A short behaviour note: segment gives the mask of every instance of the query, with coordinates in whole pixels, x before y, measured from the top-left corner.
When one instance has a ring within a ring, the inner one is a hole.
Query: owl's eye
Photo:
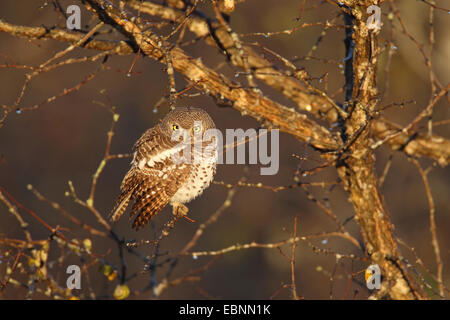
[[[201,131],[201,126],[194,126],[193,129],[194,132],[197,133]]]
[[[173,132],[174,131],[175,131],[179,129],[179,125],[176,124],[172,125]]]

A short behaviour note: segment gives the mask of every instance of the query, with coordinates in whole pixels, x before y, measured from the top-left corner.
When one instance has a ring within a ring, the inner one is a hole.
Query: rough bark
[[[397,245],[393,235],[393,227],[391,222],[381,194],[378,188],[379,184],[375,171],[375,157],[371,146],[373,142],[370,133],[370,116],[375,111],[377,99],[376,73],[378,57],[378,31],[368,29],[366,25],[367,17],[366,11],[367,7],[379,1],[355,1],[350,8],[352,18],[349,25],[353,25],[353,50],[352,54],[353,68],[348,71],[347,78],[352,88],[351,98],[348,102],[348,110],[350,117],[346,119],[344,124],[346,140],[353,141],[349,146],[347,156],[338,169],[340,175],[348,192],[356,214],[355,218],[359,223],[364,241],[366,253],[370,256],[373,263],[379,265],[383,274],[382,288],[374,294],[377,298],[408,299],[423,298],[422,294],[409,276],[400,256]]]

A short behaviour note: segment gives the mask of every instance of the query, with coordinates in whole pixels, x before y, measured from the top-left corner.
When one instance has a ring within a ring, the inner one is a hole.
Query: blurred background
[[[10,114],[0,132],[0,186],[26,207],[31,209],[50,225],[67,228],[66,237],[84,239],[89,235],[27,189],[29,183],[46,197],[86,223],[103,230],[92,213],[65,195],[71,180],[80,199],[88,198],[93,175],[104,155],[108,130],[113,118],[107,107],[100,106],[96,101],[115,107],[120,116],[111,145],[111,153],[129,153],[134,143],[146,129],[156,124],[169,110],[165,102],[154,112],[156,103],[168,93],[168,79],[163,65],[153,60],[132,54],[127,56],[110,56],[105,69],[76,91],[40,106],[37,110]],[[336,230],[336,224],[299,188],[276,192],[259,188],[238,187],[232,202],[216,223],[206,229],[193,251],[218,250],[235,244],[279,242],[292,236],[294,216],[298,216],[298,236]],[[291,282],[290,262],[278,249],[253,248],[224,254],[207,270],[199,274],[200,281],[183,283],[162,292],[162,299],[290,299],[291,291],[282,286]],[[412,248],[432,272],[437,271],[429,227],[429,209],[423,182],[415,166],[402,154],[383,146],[376,151],[377,174],[381,175],[388,160],[392,156],[392,165],[381,190],[397,236]],[[380,105],[413,100],[417,103],[386,109],[384,117],[405,126],[427,105],[430,98],[430,80],[423,58],[414,43],[404,35],[398,22],[389,20],[390,7],[385,3],[381,6],[383,25],[380,38],[397,44],[389,69],[389,89]],[[337,262],[335,256],[314,252],[308,244],[300,241],[296,250],[296,282],[298,294],[307,299],[367,298],[369,291],[356,282],[362,281],[367,262],[342,259]],[[260,176],[260,165],[219,165],[215,180],[233,184],[243,177],[249,182],[273,186],[294,184],[293,174],[300,163],[302,169],[314,168],[322,162],[318,154],[291,136],[280,133],[280,169],[276,176]],[[238,3],[230,19],[231,28],[239,34],[288,30],[297,26],[302,1],[285,0],[269,1],[246,0]],[[295,64],[306,69],[314,78],[328,72],[328,85],[315,83],[331,95],[344,85],[342,62],[345,53],[343,29],[328,29],[313,55],[331,61],[298,59]],[[189,216],[197,222],[179,221],[169,236],[161,242],[160,252],[170,255],[179,251],[192,237],[199,225],[218,209],[226,199],[228,190],[214,183],[198,198],[189,204]],[[79,83],[97,68],[100,62],[88,62],[68,65],[37,76],[31,82],[19,107],[31,107]],[[0,32],[0,64],[38,66],[59,51],[67,47],[67,43],[50,40],[28,40]],[[450,169],[436,166],[428,176],[436,208],[437,233],[444,265],[444,283],[449,286],[450,210]],[[65,27],[50,1],[0,1],[0,19],[16,25]],[[290,59],[307,55],[323,31],[323,26],[297,29],[292,35],[283,34],[267,37],[242,35],[243,43],[257,42]],[[95,205],[105,219],[114,205],[122,178],[129,168],[130,158],[109,160],[97,182]],[[177,105],[198,106],[208,111],[221,131],[227,128],[260,128],[261,123],[230,108],[218,107],[209,96],[178,99]],[[435,44],[432,57],[433,71],[444,86],[449,82],[450,24],[447,12],[434,10]],[[428,50],[429,6],[421,1],[395,1],[408,30]],[[11,105],[16,101],[29,70],[3,66],[0,70],[0,104]],[[353,208],[341,186],[309,189],[316,199],[325,200],[341,221],[354,216]],[[321,1],[307,1],[299,23],[325,22],[344,23],[336,7]],[[74,295],[88,294],[88,282],[98,297],[110,298],[117,281],[110,281],[98,270],[100,263],[89,268],[88,279],[83,273],[82,286]],[[218,50],[200,41],[184,48],[192,57],[200,57],[207,66],[215,68],[226,59]],[[49,272],[64,287],[66,265],[84,263],[74,253],[66,252],[64,262],[58,263],[60,251],[53,242],[48,261],[55,261]],[[24,239],[21,227],[2,202],[0,208],[0,237]],[[344,254],[363,255],[350,242],[339,238],[322,238],[310,241],[317,247]],[[126,252],[128,274],[138,273],[128,284],[132,291],[141,289],[150,282],[148,273],[142,273],[144,263]],[[119,263],[117,244],[108,238],[92,236],[93,251],[104,255],[113,263]],[[139,232],[132,231],[126,216],[113,226],[114,230],[126,239],[155,239],[150,225]],[[204,265],[214,257],[181,257],[171,276],[176,278]],[[47,239],[51,233],[28,214],[22,212],[34,239]],[[334,168],[328,168],[301,181],[336,182],[337,176]],[[434,108],[433,121],[447,120],[450,114],[448,105],[443,98]],[[245,85],[247,80],[232,65],[226,64],[218,70],[230,78]],[[296,105],[259,81],[263,94],[289,107]],[[27,290],[8,285],[0,298],[23,299]],[[378,78],[380,91],[384,91],[387,56],[385,52],[381,55]],[[89,31],[97,22],[83,7],[82,28]],[[170,208],[166,208],[153,220],[157,229],[171,217]],[[345,225],[354,237],[361,241],[359,227],[353,219]],[[433,133],[449,138],[449,124],[433,127]],[[64,58],[97,54],[95,50],[77,49]],[[200,2],[199,10],[214,18],[210,1]],[[156,281],[165,277],[168,266],[157,268]],[[151,254],[153,249],[149,244],[135,249],[145,255]],[[416,260],[407,248],[400,246],[401,253],[412,262]],[[182,77],[176,75],[177,90],[188,85]],[[6,262],[0,258],[0,281],[6,273]],[[74,1],[59,1],[63,9],[82,2]],[[432,279],[421,267],[416,268],[436,288]],[[129,298],[151,298],[151,291],[147,292]],[[160,34],[169,34],[169,26],[156,31]],[[290,255],[291,246],[282,246],[283,253]],[[447,1],[436,1],[437,6],[449,6]],[[430,160],[422,159],[423,166],[434,165]],[[339,92],[334,99],[342,103],[343,95]],[[292,153],[308,159],[300,162]],[[47,298],[42,294],[36,293],[33,298]],[[8,249],[0,244],[0,255]],[[135,60],[131,76],[126,75]],[[195,38],[187,32],[184,40]],[[108,38],[123,39],[117,34]],[[283,65],[273,58],[274,65]],[[348,282],[352,273],[355,281]],[[151,21],[159,19],[145,16]]]

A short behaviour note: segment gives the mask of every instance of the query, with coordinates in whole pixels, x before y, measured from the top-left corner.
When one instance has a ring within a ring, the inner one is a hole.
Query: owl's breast
[[[216,162],[208,161],[204,162],[198,163],[193,163],[191,172],[185,183],[181,186],[171,199],[170,202],[175,202],[184,203],[189,202],[198,196],[202,194],[204,190],[210,185],[214,177],[216,170]]]

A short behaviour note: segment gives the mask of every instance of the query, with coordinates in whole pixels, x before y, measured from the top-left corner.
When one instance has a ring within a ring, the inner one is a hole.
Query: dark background
[[[85,222],[102,229],[92,214],[65,195],[68,180],[72,180],[80,198],[87,199],[93,173],[102,159],[112,116],[107,109],[95,104],[94,100],[110,103],[99,91],[105,89],[111,105],[115,105],[120,116],[112,143],[111,153],[128,153],[141,134],[166,114],[168,107],[165,103],[156,114],[153,109],[158,100],[168,92],[168,80],[162,64],[147,58],[138,57],[131,77],[125,76],[136,55],[109,57],[107,70],[100,73],[79,90],[42,106],[37,110],[10,115],[0,133],[0,153],[5,157],[0,166],[0,185],[25,206],[32,209],[49,224],[70,228],[69,235],[83,239],[87,234],[33,195],[26,187],[30,183],[45,196]],[[253,188],[239,188],[230,206],[215,224],[208,228],[193,251],[216,250],[238,243],[242,244],[254,241],[261,243],[277,242],[291,237],[294,217],[299,214],[298,234],[303,235],[336,230],[335,224],[299,189],[276,192]],[[229,253],[220,258],[210,269],[203,273],[200,281],[167,289],[160,298],[167,299],[201,299],[205,297],[232,299],[268,299],[285,283],[290,283],[290,263],[278,250],[257,248]],[[415,166],[401,152],[392,152],[387,146],[377,149],[377,174],[381,174],[389,156],[393,154],[392,167],[381,190],[395,228],[395,234],[416,250],[429,270],[436,271],[429,227],[429,211],[424,186]],[[428,72],[418,50],[394,23],[394,41],[398,47],[390,68],[390,89],[382,104],[413,100],[417,101],[402,108],[389,108],[384,115],[389,119],[405,126],[428,104],[430,92]],[[244,175],[252,182],[275,186],[293,184],[293,174],[299,162],[291,154],[307,157],[301,168],[313,168],[321,162],[320,156],[293,137],[280,133],[280,170],[276,176],[259,176],[259,165],[219,165],[215,180],[234,184]],[[231,18],[231,26],[238,33],[282,31],[296,27],[301,1],[266,1],[248,0],[238,5]],[[337,264],[334,255],[315,254],[305,242],[299,242],[296,254],[296,274],[298,294],[308,299],[330,299],[330,275]],[[195,230],[225,201],[227,190],[220,185],[213,185],[189,205],[189,216],[198,222],[180,221],[167,239],[162,242],[161,251],[177,252],[190,240]],[[32,80],[21,106],[29,107],[78,83],[100,63],[73,64],[41,75]],[[68,45],[52,40],[25,40],[0,32],[0,64],[13,61],[19,64],[37,66]],[[320,44],[315,56],[331,59],[336,63],[326,64],[321,61],[299,61],[295,65],[304,67],[315,77],[329,71],[328,92],[333,93],[343,86],[344,80],[339,62],[345,55],[343,30],[330,29]],[[449,284],[450,208],[448,199],[450,175],[449,169],[436,167],[429,176],[436,207],[437,232],[444,264],[444,283]],[[51,5],[39,10],[44,1],[0,1],[0,18],[11,23],[32,26],[64,26]],[[257,41],[288,58],[306,55],[322,31],[323,27],[302,28],[291,35],[277,35],[266,39],[262,37],[243,37],[243,41]],[[105,218],[114,205],[121,181],[129,166],[130,159],[110,160],[99,180],[95,200],[96,207]],[[200,106],[210,113],[218,128],[259,128],[259,122],[230,108],[220,108],[207,95],[179,100],[176,105]],[[445,12],[435,11],[435,46],[433,56],[433,69],[444,87],[449,80],[448,58],[450,54],[449,19]],[[428,43],[428,6],[418,1],[396,1],[409,32],[422,43]],[[0,71],[0,104],[13,104],[24,82],[26,70],[2,67]],[[329,193],[317,188],[311,189],[319,200],[328,195],[331,208],[341,221],[353,215],[353,209],[341,187],[337,186]],[[343,298],[348,282],[347,275],[366,269],[365,263],[340,260],[333,282],[333,298]],[[184,48],[191,56],[200,57],[207,66],[215,67],[225,59],[216,49],[201,43]],[[331,20],[338,10],[326,4],[313,7],[313,1],[308,1],[301,21],[308,22]],[[0,207],[0,237],[24,238],[20,226],[2,203]],[[342,253],[360,254],[349,242],[338,238],[312,241],[319,247]],[[113,229],[128,239],[153,239],[150,226],[137,233],[131,230],[129,219],[123,218]],[[110,295],[116,282],[110,283],[94,266],[90,272],[90,283],[98,295]],[[186,256],[179,263],[171,277],[176,277],[205,264],[211,257],[199,257],[196,261]],[[110,240],[94,236],[94,250],[102,254],[111,248],[110,261],[118,262],[116,245]],[[23,212],[35,239],[46,239],[50,232]],[[443,98],[434,109],[433,120],[447,120],[450,114],[448,106]],[[332,167],[304,180],[309,181],[335,181],[337,176]],[[265,95],[289,107],[296,105],[258,81]],[[22,299],[24,291],[10,286],[4,293],[4,298]],[[138,275],[130,284],[131,289],[139,289],[148,283],[148,275]],[[129,272],[142,271],[142,262],[127,254]],[[65,265],[56,265],[52,272],[63,287],[65,281]],[[379,89],[384,87],[386,54],[380,58],[379,75]],[[367,298],[368,291],[353,282],[350,298],[357,289],[356,298]],[[246,83],[243,76],[234,79],[235,70],[227,65],[219,70],[234,80]],[[168,220],[171,210],[167,207],[155,220],[157,227]],[[352,235],[361,240],[358,226],[353,219],[347,226]],[[82,9],[82,25],[94,26],[89,13]],[[434,133],[448,137],[450,132],[448,125],[434,128]],[[382,37],[389,38],[391,30],[385,13]],[[95,51],[76,49],[70,56],[93,55]],[[214,16],[207,0],[199,6],[209,15]],[[79,259],[70,253],[64,263],[78,263]],[[285,288],[275,297],[285,299],[291,296]],[[177,90],[187,85],[183,79],[177,76]],[[400,247],[403,254],[413,262],[413,258],[405,247]],[[73,3],[83,6],[76,1],[60,1],[64,8]],[[137,250],[147,254],[153,249],[143,246]],[[59,250],[55,249],[48,260],[56,260]],[[157,281],[165,274],[165,267],[157,272]],[[0,277],[4,276],[5,268],[0,264]],[[284,246],[283,251],[290,255],[290,246]],[[84,276],[82,286],[86,291],[87,282]],[[151,297],[149,291],[139,298]],[[436,1],[442,6],[449,5],[444,1]],[[388,12],[388,6],[384,5],[381,12]],[[424,165],[432,165],[431,161],[423,160]],[[342,25],[342,17],[334,22]],[[342,102],[342,94],[335,99]],[[355,278],[363,279],[361,272]]]

